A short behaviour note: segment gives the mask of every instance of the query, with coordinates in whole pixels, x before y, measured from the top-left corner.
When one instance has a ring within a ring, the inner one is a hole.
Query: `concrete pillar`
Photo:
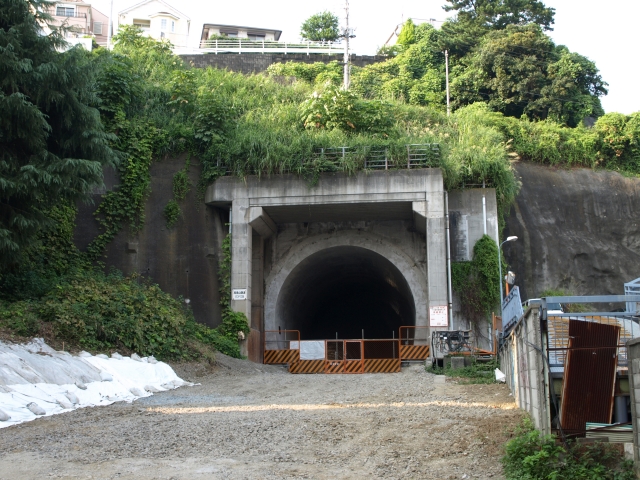
[[[252,285],[251,290],[252,294],[251,299],[251,311],[250,324],[251,330],[248,340],[248,354],[249,360],[258,363],[262,363],[263,359],[263,336],[264,284],[264,238],[260,235],[254,232],[252,240],[252,275],[251,279]]]
[[[435,306],[444,306],[448,305],[447,288],[446,249],[444,200],[443,191],[440,189],[427,190],[426,197],[426,240],[427,262],[428,304],[429,309]],[[441,327],[436,329],[445,330],[448,327]]]
[[[234,299],[232,294],[231,305],[232,310],[244,313],[249,321],[249,327],[251,318],[252,266],[253,257],[252,252],[253,246],[252,229],[248,222],[248,218],[249,198],[237,198],[232,203],[231,221],[232,235],[232,241],[231,284],[232,291],[235,289],[246,289],[246,297],[243,299]],[[248,355],[248,340],[240,341],[241,354]]]

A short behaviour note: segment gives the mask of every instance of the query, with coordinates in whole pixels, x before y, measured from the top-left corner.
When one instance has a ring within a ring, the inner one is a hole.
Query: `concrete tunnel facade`
[[[236,295],[232,297],[231,308],[246,314],[251,326],[251,335],[241,346],[251,361],[261,362],[264,331],[299,330],[302,340],[343,338],[374,338],[390,338],[398,333],[399,326],[419,326],[448,330],[448,326],[430,327],[429,309],[448,305],[446,256],[445,197],[442,174],[438,168],[365,173],[349,176],[345,174],[323,174],[316,186],[311,187],[302,179],[293,175],[279,175],[265,178],[251,177],[243,180],[232,177],[220,178],[208,188],[205,198],[207,205],[230,209],[232,248],[231,286]],[[479,236],[477,220],[479,209],[471,191],[452,193],[458,219],[463,216],[466,231],[455,231],[455,258],[462,259]],[[482,195],[491,197],[489,215],[481,219],[485,226],[491,217],[488,233],[496,231],[495,192],[491,189],[483,189]]]

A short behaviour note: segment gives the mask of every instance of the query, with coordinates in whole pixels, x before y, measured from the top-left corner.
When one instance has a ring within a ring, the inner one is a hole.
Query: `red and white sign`
[[[429,316],[430,320],[430,327],[448,327],[448,308],[446,304],[442,306],[434,306],[430,307],[430,314]]]

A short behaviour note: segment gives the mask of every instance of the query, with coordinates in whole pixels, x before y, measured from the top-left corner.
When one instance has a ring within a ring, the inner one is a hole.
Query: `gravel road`
[[[85,408],[0,430],[0,479],[65,478],[124,479],[273,479],[296,478],[323,479],[404,478],[427,479],[469,479],[502,478],[499,460],[505,440],[522,417],[505,385],[462,385],[425,372],[422,366],[405,367],[400,374],[328,375],[291,375],[280,367],[258,365],[219,355],[218,366],[212,370],[198,364],[174,365],[179,376],[202,384],[165,392],[129,404],[121,403],[105,407]]]

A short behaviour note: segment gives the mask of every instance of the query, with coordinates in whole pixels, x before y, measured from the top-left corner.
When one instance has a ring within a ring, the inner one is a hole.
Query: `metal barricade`
[[[429,327],[423,326],[418,327],[412,326],[404,326],[399,328],[400,354],[400,360],[425,360],[430,356],[429,335]]]
[[[363,340],[364,360],[363,373],[393,373],[400,372],[401,363],[400,356],[400,345],[399,340],[393,339],[387,339],[383,340]]]
[[[265,331],[264,336],[264,364],[291,364],[299,361],[300,353],[300,332],[297,330],[275,330],[273,331]]]
[[[332,374],[337,373],[343,373],[344,367],[344,340],[325,340],[325,356],[324,373]]]
[[[345,340],[344,345],[345,358],[344,361],[344,373],[349,374],[358,374],[364,372],[364,340]]]

